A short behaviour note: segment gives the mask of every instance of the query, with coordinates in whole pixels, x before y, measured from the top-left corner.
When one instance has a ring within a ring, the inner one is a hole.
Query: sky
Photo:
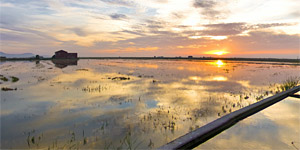
[[[130,56],[134,57],[143,56],[180,56],[185,57],[191,55],[197,57],[207,56],[277,58],[298,58],[300,54],[300,0],[175,0],[53,0],[0,0],[0,28],[1,34],[0,38],[1,44],[0,51],[7,53],[32,53],[41,55],[52,56],[56,50],[64,49],[69,52],[76,52],[82,57]]]

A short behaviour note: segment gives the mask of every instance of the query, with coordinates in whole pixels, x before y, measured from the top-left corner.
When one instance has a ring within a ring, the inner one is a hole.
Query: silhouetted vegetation
[[[130,80],[130,78],[128,77],[114,77],[110,79],[114,80]]]
[[[4,76],[5,75],[0,75],[0,80],[4,81],[5,82],[9,81],[9,78]],[[10,76],[11,80],[11,82],[15,82],[19,81],[19,78],[14,76]]]
[[[8,78],[7,78],[2,75],[0,76],[0,80],[4,81],[4,82],[8,81]]]
[[[300,84],[300,82],[299,77],[291,77],[285,81],[280,85],[279,86],[282,91],[285,91],[294,87]]]
[[[0,89],[3,91],[10,91],[17,90],[17,88],[13,88],[3,87]]]
[[[16,82],[19,81],[19,78],[12,76],[11,75],[12,82]]]

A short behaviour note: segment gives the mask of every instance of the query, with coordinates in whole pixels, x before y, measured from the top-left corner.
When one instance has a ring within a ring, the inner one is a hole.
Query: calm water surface
[[[262,111],[250,117],[243,120],[227,130],[203,144],[197,147],[196,149],[274,149],[283,150],[290,149],[295,150],[299,149],[300,145],[300,103],[299,99],[295,98],[287,98],[281,102],[277,103]]]
[[[281,83],[291,77],[299,77],[299,65],[284,63],[218,61],[161,60],[80,60],[76,62],[54,62],[50,61],[30,62],[1,62],[0,69],[0,74],[7,77],[10,81],[1,81],[0,87],[16,89],[11,91],[1,91],[1,148],[5,149],[9,148],[72,149],[115,149],[119,148],[128,149],[155,148],[208,123],[224,115],[258,101],[265,97],[275,94],[275,84]],[[299,101],[294,100],[290,102],[278,103],[277,109],[267,109],[256,117],[248,118],[240,124],[254,124],[263,120],[269,120],[265,126],[268,130],[267,134],[261,136],[278,136],[279,128],[284,128],[284,132],[291,133],[286,136],[296,137],[289,139],[280,136],[276,139],[287,148],[299,147],[299,120],[293,121],[282,120],[288,123],[278,123],[272,119],[278,114],[285,116],[300,116],[299,107]],[[211,148],[222,149],[222,145],[242,145],[246,141],[250,141],[258,131],[255,127],[242,126],[238,124],[238,132],[229,130],[224,135],[216,136],[222,140],[209,141],[200,148]],[[256,139],[256,143],[247,143],[253,147],[263,144],[264,148],[273,148],[274,143]],[[20,81],[12,82],[10,76],[18,77]],[[240,133],[243,133],[250,136],[241,136]],[[294,146],[289,142],[295,141]],[[235,142],[237,138],[242,142]]]

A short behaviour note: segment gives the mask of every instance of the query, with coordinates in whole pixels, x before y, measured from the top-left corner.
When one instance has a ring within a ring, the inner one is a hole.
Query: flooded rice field
[[[176,138],[200,127],[224,115],[256,102],[274,94],[279,91],[278,85],[291,78],[299,77],[300,66],[296,64],[282,63],[234,61],[172,60],[135,60],[117,59],[103,60],[55,61],[31,61],[1,62],[0,68],[1,104],[1,148],[36,149],[145,149],[156,148]],[[299,128],[300,124],[299,100],[289,98],[248,118],[200,146],[198,149],[242,148],[271,148],[275,146],[285,148],[300,148]]]

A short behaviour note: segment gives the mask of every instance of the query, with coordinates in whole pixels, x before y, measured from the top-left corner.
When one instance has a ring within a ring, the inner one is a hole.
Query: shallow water
[[[250,117],[243,120],[227,130],[197,147],[196,149],[295,149],[299,149],[300,145],[300,103],[299,99],[295,98],[286,98],[286,99],[267,108]]]
[[[299,76],[300,65],[284,63],[248,62],[234,61],[155,60],[124,60],[120,59],[110,60],[80,60],[76,62],[54,62],[49,61],[31,62],[1,62],[0,69],[0,74],[10,79],[10,75],[20,78],[18,82],[0,81],[1,88],[5,87],[15,89],[11,91],[1,91],[1,148],[41,148],[54,149],[69,148],[73,149],[100,148],[106,149],[127,148],[131,149],[140,148],[155,148],[208,123],[224,115],[253,103],[275,93],[274,84],[280,83],[291,77]]]

